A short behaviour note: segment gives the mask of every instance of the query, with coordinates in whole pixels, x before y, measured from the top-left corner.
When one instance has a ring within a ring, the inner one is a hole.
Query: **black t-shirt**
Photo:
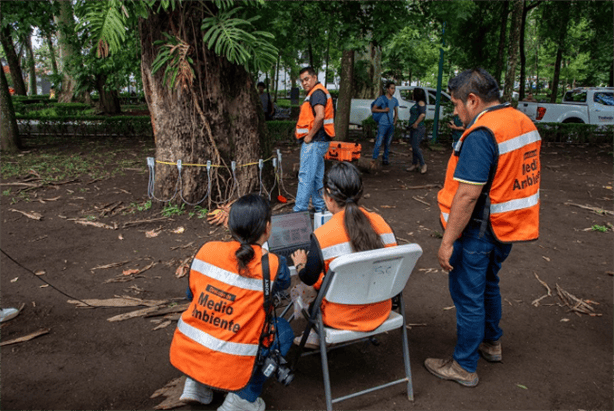
[[[327,97],[324,91],[320,90],[316,90],[311,94],[309,102],[310,102],[314,116],[315,116],[315,111],[314,107],[317,105],[321,105],[326,108]],[[317,132],[314,136],[313,141],[328,141],[333,140],[326,133],[323,125]]]

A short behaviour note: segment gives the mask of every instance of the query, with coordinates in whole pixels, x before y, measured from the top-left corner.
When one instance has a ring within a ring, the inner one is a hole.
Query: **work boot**
[[[265,411],[265,403],[263,399],[259,397],[254,402],[250,402],[246,400],[241,398],[237,395],[229,391],[223,403],[216,411]]]
[[[212,389],[190,378],[191,377],[186,377],[186,379],[183,391],[179,400],[188,403],[198,403],[202,404],[207,405],[211,403],[213,398],[213,393]]]
[[[500,341],[483,341],[478,348],[479,353],[481,354],[483,358],[490,362],[502,362],[502,350]]]
[[[418,168],[417,164],[412,164],[413,165],[406,169],[407,172],[411,172],[416,170]]]
[[[442,379],[455,381],[462,385],[469,387],[473,387],[478,386],[479,378],[476,372],[469,372],[462,368],[453,358],[447,359],[441,359],[429,358],[425,360],[425,366],[429,372]]]
[[[427,171],[427,165],[425,164],[420,167],[420,172],[421,174],[425,174]]]

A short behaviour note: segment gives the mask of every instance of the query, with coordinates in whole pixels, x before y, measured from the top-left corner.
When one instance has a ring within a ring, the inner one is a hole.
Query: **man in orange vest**
[[[299,72],[300,81],[307,95],[301,107],[295,133],[296,138],[301,141],[299,180],[294,209],[295,212],[308,210],[310,197],[316,212],[325,211],[325,204],[319,192],[323,186],[323,181],[325,168],[324,157],[328,150],[330,142],[335,136],[334,125],[334,110],[331,96],[327,89],[317,80],[317,75],[312,67],[305,67]]]
[[[455,381],[465,386],[475,387],[479,381],[476,371],[479,354],[492,363],[503,360],[500,339],[503,333],[499,326],[501,315],[501,299],[498,274],[502,264],[511,251],[511,242],[537,240],[539,231],[540,137],[532,121],[508,103],[501,104],[499,100],[499,88],[493,77],[483,69],[465,70],[449,82],[454,111],[467,128],[454,147],[454,151],[448,163],[444,187],[438,194],[441,221],[445,231],[438,254],[439,262],[442,268],[449,271],[449,288],[457,312],[457,341],[453,357],[448,359],[429,358],[425,362],[426,369],[440,378]]]

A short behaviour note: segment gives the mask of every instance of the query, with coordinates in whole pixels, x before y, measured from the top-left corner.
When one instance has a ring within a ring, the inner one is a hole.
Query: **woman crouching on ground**
[[[308,256],[302,249],[292,255],[299,277],[305,284],[320,288],[324,275],[328,271],[329,265],[335,258],[347,254],[397,245],[392,229],[378,214],[368,212],[358,204],[363,192],[362,178],[356,167],[346,161],[334,165],[328,172],[324,180],[323,197],[328,209],[333,215],[328,222],[314,231]],[[388,318],[391,308],[391,300],[372,304],[360,305],[344,305],[332,303],[323,299],[321,308],[324,324],[337,329],[364,331],[371,331],[378,327]],[[317,334],[312,331],[305,347],[318,348]],[[301,337],[297,337],[294,342],[299,345]]]
[[[273,347],[286,354],[292,343],[293,334],[288,322],[281,318],[277,319],[273,342],[268,338],[261,338],[265,332],[267,315],[264,306],[263,275],[263,253],[262,245],[269,238],[271,231],[271,211],[268,201],[254,193],[240,198],[232,205],[229,215],[229,228],[233,238],[232,242],[207,242],[197,253],[192,263],[189,278],[188,298],[193,301],[180,318],[170,349],[170,362],[187,376],[181,400],[188,402],[212,403],[213,389],[229,392],[219,411],[244,410],[264,411],[265,403],[260,397],[266,377],[262,374],[259,361]],[[287,288],[290,284],[290,275],[285,258],[268,253],[271,292]]]

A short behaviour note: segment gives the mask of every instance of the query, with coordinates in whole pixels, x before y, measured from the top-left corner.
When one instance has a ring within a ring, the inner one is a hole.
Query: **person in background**
[[[425,138],[426,130],[424,120],[426,116],[426,97],[424,89],[420,88],[415,88],[413,91],[413,98],[415,103],[410,109],[410,118],[408,122],[408,128],[410,132],[410,141],[412,149],[412,164],[406,171],[410,172],[419,169],[420,173],[424,175],[427,171],[427,167],[420,146],[421,141]]]
[[[262,372],[261,363],[270,350],[278,349],[284,356],[292,345],[293,333],[287,321],[281,318],[268,322],[269,317],[264,307],[263,264],[266,251],[261,246],[271,235],[271,211],[268,201],[256,194],[250,194],[242,197],[232,204],[229,217],[229,227],[233,240],[226,242],[208,242],[200,249],[193,260],[189,276],[188,298],[192,302],[179,321],[170,347],[170,362],[187,376],[181,401],[211,404],[214,389],[229,391],[219,411],[265,411],[265,403],[260,396],[266,378]],[[271,293],[288,288],[290,284],[290,274],[285,258],[268,253],[268,259]],[[273,341],[266,335],[274,328]]]
[[[537,101],[534,97],[532,92],[529,92],[527,96],[523,101],[525,101],[536,102]]]
[[[338,162],[332,166],[326,175],[323,190],[323,196],[328,209],[333,215],[329,221],[315,230],[312,236],[310,249],[307,255],[304,250],[297,250],[292,256],[299,277],[306,285],[312,285],[319,290],[330,263],[337,257],[356,252],[398,245],[393,231],[380,215],[366,211],[358,203],[363,193],[363,183],[358,169],[349,162]],[[324,299],[321,306],[323,321],[328,326],[344,330],[371,331],[381,325],[389,316],[392,305],[391,300],[367,305],[342,305],[329,302]],[[307,340],[306,348],[318,348],[319,341],[316,333],[312,331]],[[294,342],[299,345],[302,337],[297,337]]]
[[[502,362],[502,346],[500,340],[503,334],[499,325],[502,315],[501,297],[498,274],[511,249],[513,242],[537,240],[539,234],[540,180],[540,156],[541,138],[532,121],[508,103],[500,104],[498,83],[488,72],[480,68],[464,71],[450,81],[449,87],[454,110],[466,127],[449,160],[443,188],[438,194],[441,222],[445,230],[438,253],[439,265],[448,272],[449,289],[456,308],[457,340],[452,358],[427,358],[424,364],[427,370],[439,378],[454,381],[464,386],[475,387],[480,380],[476,371],[480,353],[489,362]]]
[[[257,85],[259,96],[263,111],[265,115],[265,120],[268,121],[272,119],[274,114],[274,106],[273,102],[269,93],[264,92],[265,88],[265,84],[263,82],[259,82]]]
[[[452,137],[453,141],[452,146],[454,148],[456,144],[462,135],[465,130],[465,128],[463,124],[458,115],[454,115],[452,120],[447,124],[448,128],[452,129]]]
[[[295,136],[301,142],[299,179],[295,204],[293,211],[297,212],[308,210],[310,197],[316,213],[325,211],[325,205],[320,193],[325,170],[324,156],[328,151],[331,140],[335,137],[334,122],[334,109],[331,96],[327,89],[317,80],[317,76],[313,67],[305,67],[298,74],[302,85],[307,94],[306,98],[300,108],[300,112],[296,127]]]
[[[385,86],[385,94],[379,97],[372,105],[371,111],[374,113],[383,113],[378,122],[378,132],[375,141],[372,158],[372,167],[374,167],[379,154],[382,143],[384,144],[384,150],[382,160],[384,166],[389,165],[389,151],[395,128],[398,118],[398,108],[399,104],[397,99],[393,97],[396,87],[394,82],[388,81]]]

